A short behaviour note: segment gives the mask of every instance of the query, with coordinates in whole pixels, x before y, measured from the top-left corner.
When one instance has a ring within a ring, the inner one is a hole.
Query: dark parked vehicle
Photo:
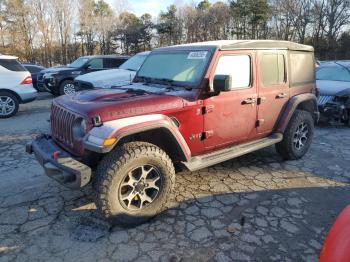
[[[320,96],[318,100],[319,108],[321,115],[323,120],[329,122],[346,124],[350,126],[350,61],[330,61],[321,63],[316,72],[316,81]]]
[[[268,41],[264,40],[240,41],[228,40],[164,47],[152,51],[138,71],[132,83],[121,87],[78,92],[73,96],[64,96],[54,99],[51,109],[51,134],[42,134],[26,147],[27,153],[34,153],[47,175],[69,187],[76,188],[85,187],[91,180],[96,190],[96,203],[100,212],[113,224],[135,225],[146,221],[165,209],[175,187],[175,166],[182,166],[192,172],[275,144],[277,151],[284,159],[295,160],[304,156],[311,145],[314,131],[314,122],[318,120],[317,101],[315,94],[315,61],[312,47],[285,41]]]
[[[55,95],[62,95],[67,94],[69,95],[75,93],[74,78],[80,75],[97,71],[109,69],[118,68],[122,64],[129,59],[129,56],[103,55],[99,56],[84,56],[79,58],[72,63],[66,66],[49,68],[40,72],[38,76],[38,87],[43,88],[47,91]]]
[[[40,65],[32,64],[21,64],[31,73],[32,79],[32,83],[34,88],[38,91],[45,91],[45,89],[39,89],[37,85],[37,77],[40,72],[46,68]]]

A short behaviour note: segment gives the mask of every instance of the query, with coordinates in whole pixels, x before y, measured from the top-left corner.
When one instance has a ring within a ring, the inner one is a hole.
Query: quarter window
[[[251,82],[251,61],[250,56],[246,55],[225,55],[220,57],[220,58],[215,71],[215,75],[229,75],[232,77],[232,81],[231,90],[236,89],[246,88],[250,86]]]
[[[13,71],[27,71],[17,60],[13,59],[0,59],[0,65],[8,70]]]
[[[283,84],[285,81],[285,62],[284,55],[280,54],[263,54],[262,56],[261,63],[262,81],[264,86],[269,86]]]

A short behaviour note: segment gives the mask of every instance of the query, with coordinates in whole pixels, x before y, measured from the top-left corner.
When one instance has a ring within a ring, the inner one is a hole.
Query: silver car
[[[319,110],[323,119],[329,122],[333,122],[346,124],[350,125],[350,61],[328,61],[323,63],[317,68],[316,75],[316,79],[317,87],[319,91],[319,97],[318,102],[319,106]]]
[[[27,103],[32,101],[36,99],[37,95],[37,91],[33,87],[32,82],[32,78],[30,72],[26,69],[17,61],[17,57],[4,55],[0,55],[0,118],[7,118],[12,116],[16,114],[18,110],[20,104]]]

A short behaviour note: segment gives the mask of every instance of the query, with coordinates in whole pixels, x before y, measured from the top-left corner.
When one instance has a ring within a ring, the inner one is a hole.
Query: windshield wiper
[[[129,68],[123,68],[126,70],[136,72],[137,70]]]
[[[151,84],[152,78],[143,76],[137,76],[137,80],[141,79],[139,80],[141,80],[143,84],[148,85],[150,82]]]
[[[183,88],[187,90],[192,90],[192,87],[183,86],[178,84],[175,84],[175,80],[171,79],[162,78],[160,79],[154,79],[159,81],[165,83],[168,85],[168,89],[175,90],[174,87],[178,87]]]

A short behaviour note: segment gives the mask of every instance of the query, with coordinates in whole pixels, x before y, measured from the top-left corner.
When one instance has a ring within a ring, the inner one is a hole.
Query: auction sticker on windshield
[[[206,51],[199,51],[195,52],[190,52],[187,58],[188,59],[205,59],[207,55],[208,52]]]

